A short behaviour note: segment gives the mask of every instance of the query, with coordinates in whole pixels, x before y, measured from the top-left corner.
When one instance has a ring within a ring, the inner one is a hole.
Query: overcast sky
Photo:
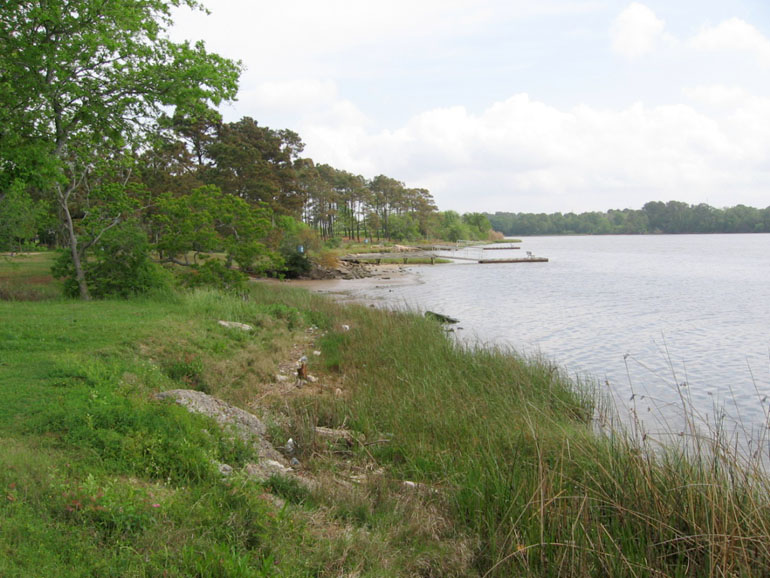
[[[250,115],[263,126],[296,130],[306,143],[305,156],[369,178],[382,174],[431,191],[441,210],[473,211],[554,212],[639,208],[649,200],[676,200],[722,207],[741,203],[758,207],[770,206],[770,2],[763,0],[651,0],[640,2],[604,0],[308,0],[205,0],[211,15],[177,12],[174,39],[205,40],[208,48],[244,63],[239,100],[220,109],[228,122]]]

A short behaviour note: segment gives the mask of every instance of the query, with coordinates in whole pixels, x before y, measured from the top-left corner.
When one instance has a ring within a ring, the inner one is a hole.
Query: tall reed
[[[374,436],[387,436],[391,442],[371,448],[372,456],[403,478],[430,484],[448,501],[459,531],[479,538],[474,564],[480,574],[492,576],[527,575],[547,576],[584,575],[641,576],[653,575],[706,576],[770,574],[770,516],[767,479],[758,468],[750,468],[717,429],[706,434],[692,423],[685,437],[698,443],[658,446],[651,439],[619,427],[597,431],[593,420],[598,394],[575,385],[556,367],[541,360],[524,359],[508,351],[465,346],[448,339],[436,323],[414,315],[359,309],[351,310],[352,328],[343,345],[341,370],[354,393],[349,404],[354,427]]]

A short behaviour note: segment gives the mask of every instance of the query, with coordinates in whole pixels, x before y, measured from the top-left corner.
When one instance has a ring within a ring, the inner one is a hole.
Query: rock
[[[313,350],[313,355],[316,356],[321,356],[321,351],[315,350],[314,352]]]
[[[342,324],[341,327],[344,332],[350,331],[350,326],[346,324]]]
[[[155,397],[162,400],[171,399],[193,413],[200,413],[212,417],[220,426],[231,427],[236,434],[245,441],[254,443],[259,457],[279,461],[284,459],[266,438],[267,428],[261,420],[252,414],[218,399],[199,391],[179,389],[158,393]]]
[[[276,382],[282,383],[290,380],[289,376],[287,376],[283,374],[277,374],[275,377]]]
[[[402,486],[407,489],[420,492],[424,492],[430,494],[437,494],[439,491],[425,484],[415,482],[407,480],[402,482]]]
[[[286,475],[290,473],[290,469],[279,462],[271,459],[265,459],[256,464],[246,464],[245,469],[247,475],[260,481],[265,481],[274,475]]]
[[[286,452],[290,454],[294,453],[295,449],[296,449],[296,445],[292,437],[287,440],[285,447]]]
[[[307,381],[311,383],[316,383],[318,382],[318,378],[312,375],[307,375]]]
[[[253,327],[247,324],[236,322],[219,320],[218,323],[221,326],[228,328],[234,329],[238,329],[244,331],[252,331]]]
[[[439,323],[454,324],[459,323],[459,320],[443,314],[430,311],[425,311],[424,316],[431,319],[438,321]]]
[[[293,457],[290,462],[290,464],[293,468],[297,468],[300,467],[300,463],[298,459],[295,457]]]
[[[316,426],[314,429],[316,436],[325,440],[335,442],[343,440],[347,443],[352,443],[353,439],[353,435],[349,430],[328,428],[320,426]]]
[[[226,464],[219,464],[218,468],[220,473],[224,476],[230,476],[232,473],[233,469],[230,465]]]

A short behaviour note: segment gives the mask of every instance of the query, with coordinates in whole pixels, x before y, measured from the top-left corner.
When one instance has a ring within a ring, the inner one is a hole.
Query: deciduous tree
[[[78,246],[79,224],[75,206],[96,160],[128,146],[140,147],[147,133],[154,130],[154,121],[170,108],[184,114],[198,115],[209,106],[236,95],[240,65],[207,51],[202,43],[173,43],[166,34],[174,7],[202,8],[197,0],[6,0],[0,4],[0,157],[1,183],[10,176],[36,180],[60,206],[80,296],[87,300],[89,294]]]

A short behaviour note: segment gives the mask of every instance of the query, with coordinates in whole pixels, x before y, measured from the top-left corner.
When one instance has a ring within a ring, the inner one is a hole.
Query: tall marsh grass
[[[373,457],[390,468],[394,475],[432,485],[448,502],[458,530],[479,538],[473,565],[480,575],[585,576],[713,576],[770,574],[770,507],[768,478],[757,468],[750,468],[716,430],[695,445],[654,447],[621,427],[597,432],[593,419],[597,393],[576,387],[558,368],[541,361],[523,359],[510,352],[462,346],[446,338],[437,324],[414,315],[358,309],[339,365],[354,393],[349,403],[353,426],[374,436],[389,436],[390,443],[372,448]]]

